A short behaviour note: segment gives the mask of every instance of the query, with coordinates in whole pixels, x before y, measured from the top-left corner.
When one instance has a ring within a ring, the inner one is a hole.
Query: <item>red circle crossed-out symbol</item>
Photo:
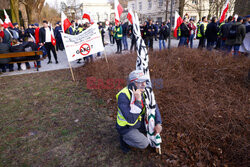
[[[88,55],[89,54],[91,49],[89,44],[88,44],[84,43],[86,44],[81,45],[80,49],[80,53],[83,55]]]

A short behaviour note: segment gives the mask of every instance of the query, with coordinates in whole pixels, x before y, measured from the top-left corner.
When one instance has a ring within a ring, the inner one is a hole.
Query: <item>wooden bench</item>
[[[43,55],[43,52],[41,51],[32,51],[30,52],[12,52],[8,53],[0,54],[0,58],[14,58],[21,57],[36,56]],[[41,61],[45,59],[46,59],[47,55],[46,56],[39,58],[41,59],[33,60],[17,61],[12,61],[7,64],[10,64],[19,63],[32,62],[37,61]],[[38,65],[37,67],[37,71],[39,71]]]

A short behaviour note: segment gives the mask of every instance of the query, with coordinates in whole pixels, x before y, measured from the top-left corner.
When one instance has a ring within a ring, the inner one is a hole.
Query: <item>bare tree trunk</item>
[[[10,0],[11,15],[12,21],[13,23],[17,23],[16,22],[20,25],[19,14],[19,0]]]
[[[183,16],[185,3],[185,0],[179,0],[179,14],[182,18]]]
[[[25,5],[27,16],[28,20],[28,24],[32,24],[33,20],[32,7],[31,7],[27,5]]]
[[[166,10],[165,21],[169,20],[168,19],[168,8],[169,0],[166,0]]]
[[[23,3],[25,6],[28,19],[28,23],[30,24],[35,20],[33,19],[37,17],[38,19],[36,20],[40,20],[40,17],[41,11],[44,5],[45,0],[22,0],[21,3]]]
[[[235,3],[234,13],[239,15],[240,16],[245,16],[249,14],[250,12],[250,7],[249,9],[250,3],[250,1],[249,0],[245,1],[247,0],[236,0]]]

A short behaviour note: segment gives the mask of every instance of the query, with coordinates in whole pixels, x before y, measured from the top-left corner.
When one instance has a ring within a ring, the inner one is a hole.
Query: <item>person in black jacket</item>
[[[32,26],[32,24],[29,24],[27,29],[25,31],[25,37],[31,37],[32,34],[33,38],[35,36],[35,32]]]
[[[10,52],[24,52],[25,50],[25,48],[31,47],[31,50],[29,51],[36,50],[37,50],[37,47],[35,43],[31,42],[27,41],[29,42],[22,42],[24,43],[18,42],[18,40],[17,39],[13,39],[12,42],[12,46],[10,48]],[[12,58],[12,61],[22,61],[29,60],[38,59],[41,57],[39,56],[31,56],[33,57],[27,56],[29,57],[18,57]],[[18,70],[21,70],[21,63],[17,63],[18,67]],[[29,70],[30,66],[28,62],[26,63],[25,63],[27,68],[28,68]]]
[[[149,45],[149,49],[152,50],[153,50],[153,39],[155,32],[155,28],[153,24],[152,25],[152,20],[149,20],[149,24],[147,25],[145,29],[146,33],[145,43],[148,48]]]
[[[217,34],[219,30],[218,26],[216,22],[217,22],[217,18],[215,17],[213,17],[211,23],[210,22],[207,26],[206,32],[205,30],[205,35],[207,39],[207,49],[211,51],[213,48],[217,40],[217,36],[218,38]]]
[[[134,47],[134,51],[136,51],[136,38],[133,32],[133,25],[131,25],[133,24],[129,25],[129,32],[128,30],[129,34],[129,35],[131,39],[131,44],[130,51],[131,53]]]
[[[39,45],[43,46],[44,45],[48,54],[48,56],[49,60],[47,64],[48,64],[52,63],[51,58],[51,53],[50,53],[52,50],[54,57],[54,58],[56,62],[56,64],[58,64],[57,55],[55,49],[56,48],[52,45],[51,40],[51,31],[49,27],[48,28],[48,23],[45,19],[43,22],[43,26],[39,31],[39,43],[40,41]]]
[[[181,32],[180,39],[178,47],[186,45],[184,46],[188,46],[187,40],[189,37],[189,29],[187,25],[188,23],[188,19],[186,18],[184,18],[184,22],[180,25],[180,30]]]
[[[57,22],[56,24],[55,31],[56,47],[57,52],[59,50],[64,50],[64,47],[61,35],[62,27],[61,26],[61,22]]]
[[[123,42],[124,50],[128,50],[127,36],[128,30],[128,23],[126,22],[127,23],[122,24],[122,28],[123,32],[122,30],[123,34],[122,41]]]
[[[3,40],[1,36],[0,38],[0,67],[2,70],[2,72],[6,72],[6,66],[11,60],[11,58],[1,58],[1,54],[5,53],[9,53],[9,51],[10,45],[5,43],[3,43]],[[11,71],[9,72],[13,71],[13,68],[8,70]]]

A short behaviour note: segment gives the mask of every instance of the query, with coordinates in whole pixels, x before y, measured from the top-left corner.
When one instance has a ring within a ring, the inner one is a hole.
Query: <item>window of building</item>
[[[198,1],[196,0],[192,0],[193,5],[194,4],[198,4]]]
[[[196,19],[198,18],[195,16],[193,16],[189,17],[195,21],[198,21]]]
[[[161,24],[162,22],[162,17],[157,17],[157,22]]]
[[[164,6],[163,5],[163,0],[158,0],[159,6],[160,7]]]
[[[142,10],[142,2],[139,2],[139,10]]]
[[[134,11],[135,9],[135,4],[132,4],[131,6]]]
[[[148,9],[151,9],[152,7],[152,0],[148,0]]]

